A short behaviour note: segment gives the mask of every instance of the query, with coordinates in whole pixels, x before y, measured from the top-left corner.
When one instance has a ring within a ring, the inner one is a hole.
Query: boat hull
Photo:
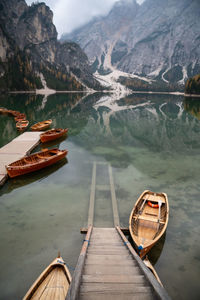
[[[65,157],[69,151],[65,150],[51,149],[53,150],[42,151],[35,154],[30,155],[21,159],[22,160],[17,161],[7,166],[6,167],[8,175],[12,178],[15,177],[27,174],[33,172],[34,172],[49,166],[59,161]],[[44,153],[48,154],[53,152],[51,151],[54,151],[58,153],[56,154],[51,157],[44,157],[40,159],[37,159],[35,162],[31,163],[31,159],[39,158],[41,153],[43,157]],[[20,165],[20,162],[25,165]],[[18,161],[19,163],[17,166]],[[27,160],[27,165],[26,163]]]
[[[48,131],[44,133],[43,132],[40,136],[40,139],[42,143],[49,142],[59,138],[67,134],[68,130],[69,129],[57,129],[53,130],[53,129]]]

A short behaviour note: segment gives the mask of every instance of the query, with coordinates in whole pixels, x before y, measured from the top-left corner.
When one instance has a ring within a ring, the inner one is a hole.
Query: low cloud
[[[38,2],[45,2],[52,10],[54,14],[54,23],[58,31],[59,37],[64,33],[68,33],[75,29],[75,28],[79,27],[83,25],[89,21],[95,16],[104,15],[108,13],[112,6],[118,0],[56,0],[58,1],[52,0],[42,0]],[[25,0],[29,5],[35,1],[29,0]],[[140,5],[145,0],[137,0]]]

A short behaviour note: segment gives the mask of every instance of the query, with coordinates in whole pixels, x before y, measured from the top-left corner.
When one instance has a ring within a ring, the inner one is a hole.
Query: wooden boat
[[[52,123],[52,120],[50,119],[45,121],[39,122],[37,123],[32,126],[31,127],[32,130],[35,131],[45,130],[45,129],[49,128]]]
[[[129,222],[129,230],[134,243],[139,254],[141,258],[145,256],[153,246],[161,237],[164,233],[166,229],[168,223],[169,213],[169,208],[167,195],[164,193],[154,193],[146,189],[141,195],[137,201],[130,215]]]
[[[26,120],[26,115],[23,113],[22,113],[18,114],[18,115],[14,117],[15,121],[18,122],[22,120]]]
[[[27,120],[22,120],[16,123],[16,128],[19,130],[23,130],[27,128],[29,124],[29,121]]]
[[[68,132],[68,129],[63,129],[59,128],[57,129],[52,129],[45,132],[41,134],[40,135],[40,139],[42,143],[48,142],[54,140],[63,136]]]
[[[62,257],[58,257],[44,270],[38,278],[33,284],[24,297],[23,300],[50,299],[48,300],[53,299],[65,300],[71,280],[71,276],[69,271]]]
[[[55,163],[62,159],[67,155],[68,151],[66,150],[60,150],[56,148],[52,149],[45,149],[42,151],[26,156],[21,159],[14,162],[6,166],[7,172],[9,176],[11,178],[22,175],[42,169]]]
[[[162,287],[163,285],[156,271],[153,266],[149,260],[147,256],[146,256],[144,260],[143,261],[148,268],[153,274],[157,280],[160,284]]]

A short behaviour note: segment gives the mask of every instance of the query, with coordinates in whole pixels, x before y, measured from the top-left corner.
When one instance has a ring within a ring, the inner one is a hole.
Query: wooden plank
[[[120,227],[121,231],[126,235],[130,235],[130,232],[128,227]],[[87,227],[83,227],[80,229],[80,233],[83,234],[87,234],[88,227],[87,229]]]
[[[135,294],[131,293],[130,294],[126,293],[119,293],[121,294],[115,293],[101,293],[103,294],[96,293],[92,292],[94,293],[81,293],[79,296],[79,300],[154,300],[156,299],[155,296],[153,298],[152,294],[148,293],[139,293]]]
[[[118,250],[117,248],[117,250],[110,248],[111,249],[106,250],[108,249],[93,249],[95,250],[91,249],[91,250],[89,249],[87,253],[88,253],[89,256],[89,254],[106,255],[127,255],[127,251],[126,249]]]
[[[92,178],[91,187],[90,200],[88,216],[88,227],[91,226],[93,226],[94,212],[95,195],[96,179],[96,164],[94,161],[93,165]]]
[[[115,226],[119,226],[119,218],[117,202],[116,197],[114,184],[112,172],[112,168],[110,164],[108,167],[108,169],[110,182],[111,194],[112,204],[113,212],[114,224]]]
[[[109,265],[103,264],[105,265],[94,264],[90,264],[92,265],[85,265],[84,270],[84,275],[100,274],[104,274],[108,275],[117,274],[137,275],[141,275],[141,272],[139,268],[137,267],[133,268],[133,266],[131,265],[124,265],[123,267],[120,265]]]
[[[98,233],[102,234],[102,232],[106,233],[104,232],[109,232],[116,233],[116,229],[114,228],[109,228],[111,227],[107,228],[101,227],[103,228],[98,227],[94,227],[93,230],[93,234],[96,233],[100,232]]]
[[[115,244],[97,244],[93,243],[91,244],[90,245],[89,251],[90,250],[98,250],[102,249],[102,251],[107,250],[125,250],[127,254],[127,250],[122,243],[120,244],[121,243]]]
[[[98,282],[101,283],[105,282],[112,283],[133,283],[146,284],[146,283],[144,275],[133,275],[115,274],[110,275],[102,274],[95,274],[91,275],[83,275],[82,278],[82,283],[87,282],[93,283],[91,282],[98,283]]]
[[[80,286],[80,293],[100,292],[113,292],[113,291],[117,292],[121,292],[125,293],[129,292],[136,293],[144,293],[151,292],[151,288],[146,286],[141,285],[132,283],[125,283],[121,284],[117,283],[104,283],[100,284],[96,283],[88,283]]]
[[[107,243],[114,242],[120,242],[120,241],[119,237],[118,237],[114,235],[105,235],[105,238],[99,235],[95,235],[95,236],[91,238],[91,243],[94,242],[103,242]]]
[[[92,263],[99,264],[120,264],[125,265],[126,263],[131,264],[135,263],[131,255],[127,255],[123,256],[123,261],[121,255],[114,255],[116,256],[110,255],[105,255],[89,254],[91,255],[87,256],[86,264]]]

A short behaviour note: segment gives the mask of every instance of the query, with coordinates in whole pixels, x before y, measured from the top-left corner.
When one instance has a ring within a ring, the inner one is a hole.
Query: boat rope
[[[61,264],[65,265],[67,264],[63,261],[59,259],[57,259],[57,262]]]
[[[89,245],[90,243],[90,241],[85,239],[84,238],[84,242],[88,242]]]

